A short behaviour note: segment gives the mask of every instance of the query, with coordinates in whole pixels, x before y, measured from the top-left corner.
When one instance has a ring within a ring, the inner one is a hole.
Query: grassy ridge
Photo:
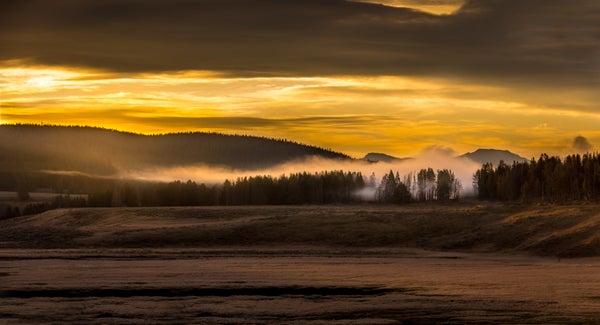
[[[263,247],[320,246],[347,248],[410,247],[438,250],[453,250],[487,252],[519,252],[537,255],[571,257],[600,255],[600,213],[597,205],[568,206],[509,206],[490,204],[465,204],[451,205],[366,206],[310,206],[167,208],[123,208],[55,210],[37,215],[0,221],[0,242],[4,248],[11,248],[140,247]]]

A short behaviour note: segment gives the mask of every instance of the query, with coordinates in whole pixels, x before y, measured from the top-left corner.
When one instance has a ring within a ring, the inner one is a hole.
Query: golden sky
[[[193,71],[151,74],[119,74],[54,67],[11,66],[0,69],[0,82],[2,86],[2,123],[31,123],[91,125],[143,133],[156,133],[190,131],[210,131],[256,135],[292,139],[361,156],[370,151],[380,151],[401,156],[412,155],[428,146],[441,145],[463,152],[482,147],[507,148],[528,156],[541,152],[562,153],[568,151],[575,136],[583,133],[593,142],[600,140],[600,112],[585,109],[594,107],[595,103],[582,101],[579,109],[548,104],[560,101],[566,94],[550,95],[541,103],[528,97],[536,94],[515,94],[511,89],[474,85],[455,80],[389,76],[281,77],[240,78],[224,77],[214,72]]]
[[[231,8],[218,1],[155,1],[140,9],[135,1],[106,1],[101,4],[66,1],[60,9],[44,1],[9,1],[0,5],[0,74],[0,122],[96,126],[143,133],[210,131],[282,138],[328,148],[362,158],[367,152],[382,152],[400,157],[411,156],[430,146],[452,147],[458,154],[482,148],[508,149],[528,158],[543,152],[560,155],[572,152],[573,139],[580,134],[593,144],[600,145],[600,39],[600,5],[586,0],[575,0],[570,6],[558,1],[525,0],[521,2],[471,0],[466,2],[453,0],[307,1],[301,5],[274,1],[231,1],[240,8]]]

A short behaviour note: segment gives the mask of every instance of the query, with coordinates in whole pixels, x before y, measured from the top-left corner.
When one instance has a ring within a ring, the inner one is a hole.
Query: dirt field
[[[0,222],[0,324],[78,323],[95,324],[184,323],[313,323],[317,324],[440,323],[448,324],[505,323],[560,324],[600,323],[600,257],[573,257],[594,254],[600,211],[597,206],[532,207],[468,204],[447,206],[374,207],[370,206],[95,209],[59,210]]]

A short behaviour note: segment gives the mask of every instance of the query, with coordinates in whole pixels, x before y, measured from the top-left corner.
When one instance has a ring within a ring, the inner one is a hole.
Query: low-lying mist
[[[148,168],[141,170],[131,170],[123,171],[120,176],[124,178],[148,181],[155,181],[168,182],[178,180],[184,181],[191,180],[199,183],[214,184],[222,184],[226,179],[235,180],[240,177],[263,176],[267,175],[274,177],[296,173],[317,173],[326,171],[341,170],[351,172],[361,172],[367,182],[369,177],[374,173],[377,186],[384,175],[390,171],[397,172],[402,176],[430,167],[435,170],[448,169],[453,172],[462,185],[461,196],[468,196],[473,194],[472,177],[476,170],[482,166],[477,163],[465,158],[456,158],[452,149],[440,147],[431,147],[424,150],[414,158],[389,162],[380,162],[374,163],[361,160],[347,160],[327,159],[314,157],[282,164],[265,169],[259,169],[247,170],[201,165],[184,166],[169,168]],[[356,194],[368,200],[375,198],[375,188],[367,188]]]

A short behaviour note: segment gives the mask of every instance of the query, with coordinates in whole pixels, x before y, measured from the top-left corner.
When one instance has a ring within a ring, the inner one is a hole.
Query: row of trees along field
[[[206,205],[274,205],[356,203],[368,201],[374,201],[382,203],[407,203],[417,201],[449,200],[458,199],[461,188],[459,181],[451,171],[446,169],[435,172],[430,168],[400,177],[399,173],[391,171],[382,178],[378,185],[373,174],[366,180],[362,173],[338,171],[315,173],[295,173],[278,177],[266,176],[242,177],[233,181],[227,180],[221,185],[208,186],[204,184],[198,184],[192,181],[149,184],[139,187],[123,184],[119,188],[100,193],[89,195],[89,206],[183,206]],[[362,195],[365,188],[375,191],[375,196]]]
[[[223,184],[210,186],[191,181],[183,182],[178,181],[167,183],[154,183],[134,186],[128,183],[122,184],[117,188],[103,192],[91,194],[89,198],[89,206],[185,206],[208,205],[265,205],[288,204],[316,204],[349,203],[357,200],[354,193],[365,186],[362,174],[358,172],[333,171],[314,174],[306,173],[299,173],[281,176],[276,178],[269,176],[241,177],[234,181],[226,180]]]
[[[278,177],[266,176],[242,177],[234,181],[226,180],[223,184],[213,185],[199,184],[192,181],[183,182],[179,181],[164,183],[130,182],[118,182],[88,195],[61,195],[48,202],[39,202],[26,205],[22,214],[32,214],[55,208],[82,207],[165,206],[242,205],[329,204],[357,203],[367,201],[385,203],[407,203],[417,201],[449,200],[458,199],[460,191],[460,183],[451,171],[446,169],[435,172],[429,168],[400,177],[398,172],[391,171],[383,176],[381,182],[377,182],[375,173],[366,179],[360,172],[335,171],[316,173],[295,173]],[[17,216],[20,212],[11,210],[10,216]]]
[[[485,164],[475,173],[473,181],[480,199],[510,201],[528,201],[537,200],[561,203],[579,201],[600,202],[600,155],[595,152],[582,155],[570,155],[563,159],[555,156],[551,157],[545,154],[541,155],[539,159],[508,165],[502,162],[495,168],[490,164]]]

